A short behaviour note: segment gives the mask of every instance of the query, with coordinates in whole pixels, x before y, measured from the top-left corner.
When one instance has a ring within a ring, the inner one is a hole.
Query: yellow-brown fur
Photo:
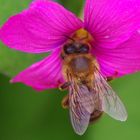
[[[85,82],[85,83],[89,88],[93,88],[94,74],[95,66],[97,67],[96,61],[94,57],[90,54],[71,54],[73,55],[66,56],[63,62],[63,73],[66,80],[69,81],[67,74],[68,73],[72,76],[75,82],[75,83],[80,84],[82,83],[80,82]],[[71,65],[72,60],[80,57],[83,57],[87,59],[88,61],[88,66],[89,66],[88,70],[84,71],[75,71]]]
[[[71,79],[69,79],[69,75],[71,76],[74,83],[78,85],[81,84],[82,84],[86,85],[91,91],[94,87],[94,72],[97,67],[99,70],[99,67],[94,56],[89,52],[90,53],[72,54],[68,55],[64,52],[63,48],[62,51],[61,55],[63,59],[63,69],[62,67],[64,77],[67,83],[71,82]],[[72,35],[72,39],[76,40],[75,41],[75,42],[72,41],[74,40],[70,40],[66,43],[70,44],[77,42],[80,44],[87,44],[89,47],[91,52],[91,47],[89,43],[92,39],[93,42],[93,39],[89,33],[88,35],[88,32],[82,29],[76,32],[76,33]],[[77,59],[79,58],[83,58],[87,60],[87,62],[88,68],[86,69],[76,70],[72,64],[73,60]],[[90,122],[93,122],[97,120],[102,116],[102,112],[95,109],[91,115]],[[62,103],[63,108],[69,108],[69,95],[67,95],[63,98]],[[100,101],[99,101],[97,105],[100,104]],[[76,91],[76,88],[75,89]]]

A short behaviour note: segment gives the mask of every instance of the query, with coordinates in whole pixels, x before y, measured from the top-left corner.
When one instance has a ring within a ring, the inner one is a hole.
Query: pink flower
[[[63,62],[61,57],[61,53],[64,46],[70,38],[81,37],[86,33],[90,36],[87,40],[91,47],[90,54],[96,58],[100,71],[104,77],[114,76],[116,72],[118,77],[136,72],[140,70],[140,0],[86,0],[84,15],[84,21],[80,20],[72,13],[57,3],[50,0],[34,0],[31,4],[29,8],[18,14],[9,18],[9,19],[2,27],[0,31],[0,38],[2,42],[11,48],[14,49],[29,53],[39,53],[50,52],[49,56],[43,60],[34,64],[20,73],[12,79],[12,82],[21,82],[38,90],[42,90],[50,88],[58,88],[61,84],[65,83],[65,79],[63,75],[62,68]],[[92,108],[88,108],[90,106],[94,106],[90,96],[93,96],[87,87],[81,86],[82,92],[89,92],[89,97],[83,93],[80,98],[81,103],[80,105],[85,107],[78,108],[73,114],[73,110],[71,110],[71,116],[74,129],[80,135],[84,133],[87,128],[91,115],[93,112]],[[100,88],[100,84],[104,83],[105,87],[107,87],[112,94],[112,96],[102,96],[103,100],[102,105],[103,111],[115,118],[124,121],[128,117],[124,107],[119,98],[115,95],[110,86],[109,87],[104,79],[95,73],[96,77],[101,79],[100,83],[96,80],[95,92],[100,90],[99,95],[102,95],[102,87]],[[80,124],[76,117],[77,113],[81,117]],[[84,97],[88,98],[87,104],[83,103]],[[111,104],[109,108],[108,105],[109,100]],[[89,106],[88,101],[93,104]],[[73,98],[73,104],[75,98]],[[114,102],[116,106],[114,108]],[[84,112],[84,116],[82,116]]]
[[[118,77],[135,72],[140,70],[140,1],[138,0],[87,0],[85,4],[84,21],[80,20],[72,13],[57,3],[53,2],[49,0],[36,0],[32,2],[29,8],[18,14],[9,18],[7,22],[2,26],[0,33],[0,37],[2,42],[11,48],[14,49],[29,53],[38,53],[51,52],[50,56],[41,61],[34,64],[22,72],[14,78],[13,78],[12,82],[21,82],[38,90],[42,90],[50,88],[56,88],[62,83],[64,83],[64,80],[61,69],[62,68],[62,64],[60,56],[61,48],[67,40],[66,36],[69,36],[73,33],[82,28],[88,31],[93,37],[95,41],[93,45],[93,52],[99,64],[101,72],[106,76],[112,76],[117,70]]]

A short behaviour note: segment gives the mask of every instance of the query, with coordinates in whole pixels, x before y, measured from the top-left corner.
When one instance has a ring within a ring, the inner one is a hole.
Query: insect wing
[[[94,74],[95,76],[95,93],[96,91],[99,95],[102,103],[102,111],[106,112],[109,115],[113,118],[117,120],[124,121],[127,119],[127,112],[125,108],[125,107],[120,99],[115,93],[111,87],[107,82],[106,80],[97,69]]]
[[[94,104],[91,92],[89,92],[88,88],[86,86],[82,85],[81,86],[75,85],[71,85],[69,91],[70,89],[69,94],[69,98],[70,114],[71,122],[74,129],[76,133],[80,135],[84,134],[84,133],[86,130],[89,124],[91,113],[93,112],[94,108]]]

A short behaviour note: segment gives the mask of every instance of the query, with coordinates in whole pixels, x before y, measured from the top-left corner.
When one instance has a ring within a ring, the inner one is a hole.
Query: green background
[[[121,98],[126,106],[129,116],[127,122],[119,122],[105,115],[96,123],[90,126],[86,132],[83,136],[79,136],[74,133],[70,123],[68,110],[61,109],[61,99],[68,92],[61,92],[58,90],[49,90],[42,92],[36,92],[31,88],[21,84],[10,84],[9,82],[10,78],[31,64],[41,59],[42,57],[47,56],[47,54],[37,55],[21,53],[14,50],[9,49],[0,43],[0,103],[0,140],[64,140],[68,139],[73,140],[121,140],[127,139],[128,140],[136,139],[134,140],[140,139],[140,79],[140,73],[135,74],[123,77],[116,80],[111,83],[114,89],[118,94]],[[22,10],[27,7],[31,0],[0,0],[0,25],[2,25],[10,15],[12,15]],[[78,15],[81,15],[82,8],[83,0],[61,0],[59,2],[69,9],[74,12]]]

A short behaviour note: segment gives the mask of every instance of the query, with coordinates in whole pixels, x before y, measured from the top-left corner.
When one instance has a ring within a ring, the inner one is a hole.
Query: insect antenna
[[[66,38],[74,42],[76,41],[74,39],[70,37],[65,35]]]

